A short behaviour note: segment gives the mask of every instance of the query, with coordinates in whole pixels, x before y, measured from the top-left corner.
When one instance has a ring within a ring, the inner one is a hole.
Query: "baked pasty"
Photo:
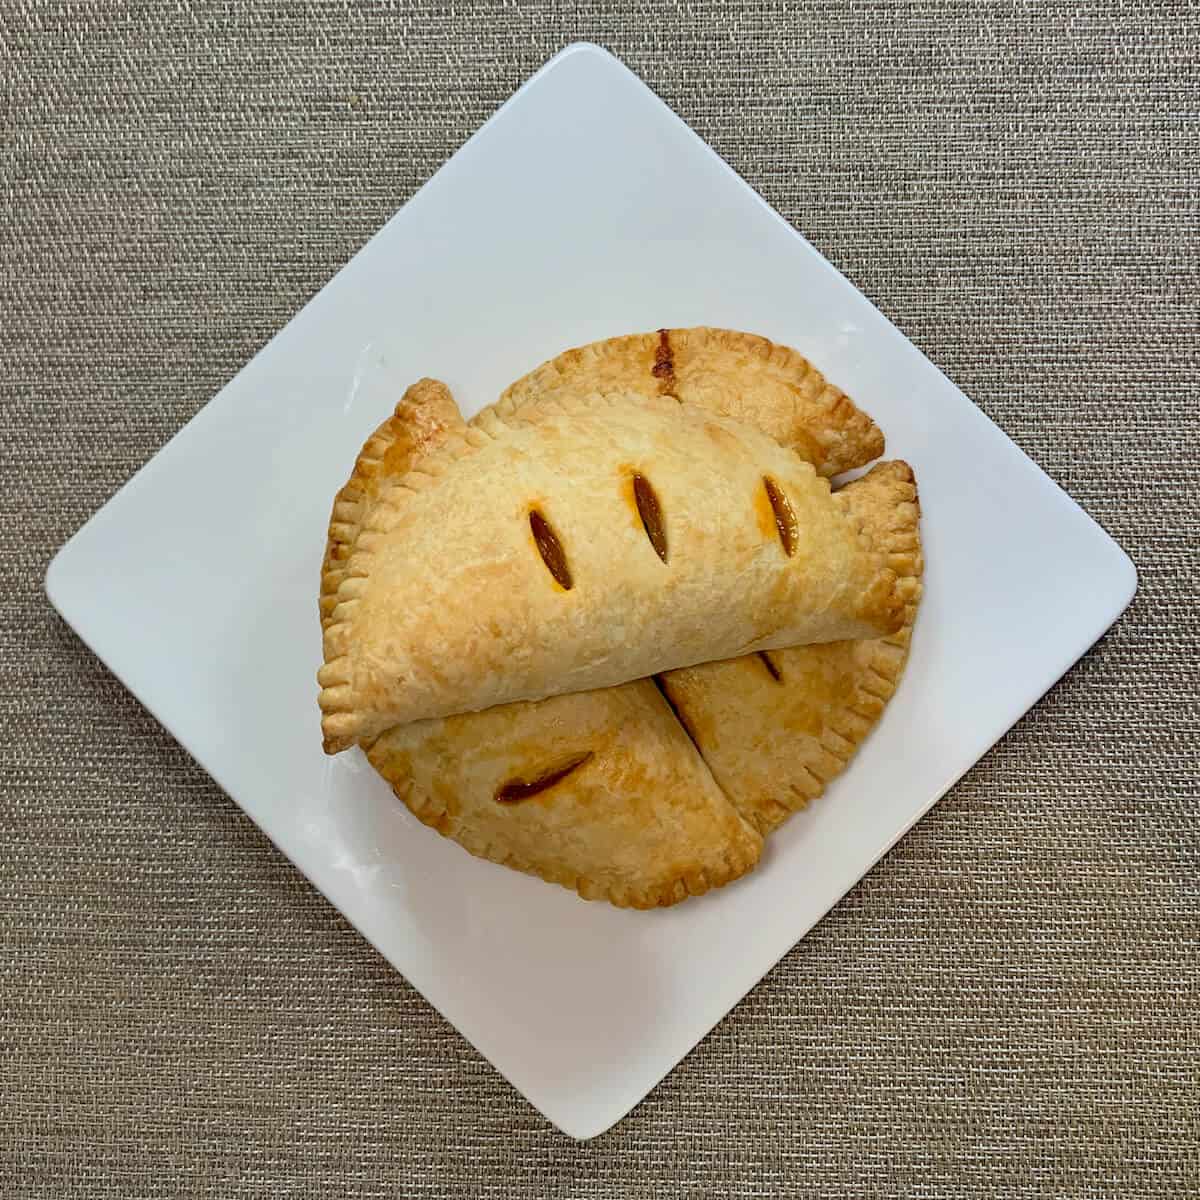
[[[822,475],[831,476],[866,464],[883,454],[884,438],[877,425],[797,351],[755,335],[706,326],[621,336],[565,351],[507,387],[494,408],[504,417],[536,398],[595,392],[635,392],[646,396],[667,395],[754,426],[803,456]]]
[[[919,536],[919,507],[912,472],[905,462],[882,463],[835,494],[835,499],[880,533],[880,540],[900,581],[906,604],[903,627],[885,638],[800,646],[668,672],[660,678],[663,689],[722,788],[745,818],[765,835],[823,791],[827,783],[840,772],[881,715],[898,682],[906,660],[921,590],[922,559]]]
[[[670,904],[729,882],[756,865],[763,840],[724,795],[655,684],[645,679],[616,687],[399,726],[384,733],[366,748],[369,760],[420,820],[455,840],[472,853],[576,890],[583,897],[641,909]]]
[[[327,750],[334,752],[400,723],[613,685],[665,670],[762,649],[895,633],[905,613],[896,578],[859,520],[851,517],[811,466],[758,431],[670,398],[613,394],[538,398],[504,418],[492,409],[384,489],[361,526],[326,632],[320,699]]]

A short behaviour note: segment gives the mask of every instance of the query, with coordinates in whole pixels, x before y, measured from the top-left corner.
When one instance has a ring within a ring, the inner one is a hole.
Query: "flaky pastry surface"
[[[666,670],[762,649],[895,632],[903,617],[897,581],[860,521],[850,518],[809,464],[755,429],[671,398],[615,394],[539,397],[504,418],[494,411],[448,439],[381,491],[360,528],[325,631],[320,700],[326,745],[333,752],[400,723],[618,684]]]

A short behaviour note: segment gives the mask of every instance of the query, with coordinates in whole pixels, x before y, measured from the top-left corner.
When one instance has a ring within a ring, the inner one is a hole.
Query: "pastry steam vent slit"
[[[496,803],[509,804],[523,801],[550,789],[587,763],[594,755],[594,751],[587,751],[570,759],[566,762],[545,772],[531,780],[517,778],[508,781],[498,788],[495,795]]]
[[[782,674],[777,664],[766,651],[758,651],[757,655],[767,671],[775,682],[782,683]]]
[[[636,473],[633,477],[633,488],[636,505],[645,532],[651,544],[661,560],[666,563],[668,559],[668,550],[666,532],[662,517],[661,507],[655,490],[645,477]]]
[[[776,481],[768,476],[764,476],[763,482],[774,516],[779,538],[785,552],[790,557],[794,555],[797,543],[798,531],[796,518],[790,502]]]
[[[539,510],[533,508],[528,516],[535,543],[545,565],[557,583],[565,590],[570,590],[574,584],[565,553],[556,533]]]
[[[674,371],[674,349],[671,343],[669,329],[663,328],[658,331],[659,340],[655,352],[655,361],[650,373],[656,379],[659,394],[677,399],[675,395],[676,382]]]

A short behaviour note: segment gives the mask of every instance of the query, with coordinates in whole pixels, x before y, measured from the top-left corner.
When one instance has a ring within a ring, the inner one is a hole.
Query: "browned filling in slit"
[[[774,681],[782,684],[782,674],[777,664],[766,651],[758,651],[757,655]]]
[[[670,331],[664,327],[658,331],[659,339],[655,355],[655,360],[651,373],[658,382],[660,395],[673,396],[675,387],[674,364],[674,351],[670,341]]]
[[[763,479],[766,492],[773,511],[781,544],[789,557],[794,555],[797,541],[797,522],[789,501],[777,483],[768,476]]]
[[[547,568],[555,580],[566,590],[571,590],[573,583],[565,553],[557,536],[540,511],[532,509],[529,516],[531,530],[538,550]]]
[[[495,799],[498,803],[507,804],[519,802],[530,798],[554,786],[581,767],[593,757],[594,751],[587,751],[548,771],[532,780],[516,779],[508,781],[496,791]]]
[[[634,474],[633,479],[633,489],[638,512],[648,538],[659,557],[666,564],[668,556],[666,532],[663,522],[661,508],[658,498],[651,484],[641,474]]]

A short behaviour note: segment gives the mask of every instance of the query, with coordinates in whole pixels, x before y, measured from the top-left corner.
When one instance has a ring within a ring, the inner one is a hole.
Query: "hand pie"
[[[646,396],[667,395],[757,427],[810,462],[820,475],[831,476],[866,464],[882,454],[885,440],[875,424],[798,352],[755,335],[710,327],[667,329],[604,340],[564,352],[509,386],[495,406],[503,417],[539,397],[597,392],[635,392]]]
[[[922,562],[919,535],[919,507],[911,470],[901,461],[882,464],[835,494],[835,498],[873,528],[880,529],[890,565],[900,579],[907,606],[903,628],[885,638],[801,646],[668,672],[659,682],[723,790],[746,819],[765,835],[819,794],[840,771],[875,724],[896,687],[904,666],[921,591]]]
[[[399,726],[384,733],[367,748],[368,759],[418,818],[475,854],[576,890],[581,896],[638,908],[667,905],[731,881],[756,865],[763,841],[722,792],[653,681],[645,679],[614,688],[559,696],[535,703],[515,703],[478,712]]]
[[[361,527],[325,633],[325,664],[319,673],[323,729],[330,753],[398,724],[564,693],[606,687],[666,670],[762,649],[895,633],[905,613],[896,578],[859,520],[851,517],[810,465],[754,429],[669,398],[613,395],[539,398],[503,418],[493,409],[384,489]]]

